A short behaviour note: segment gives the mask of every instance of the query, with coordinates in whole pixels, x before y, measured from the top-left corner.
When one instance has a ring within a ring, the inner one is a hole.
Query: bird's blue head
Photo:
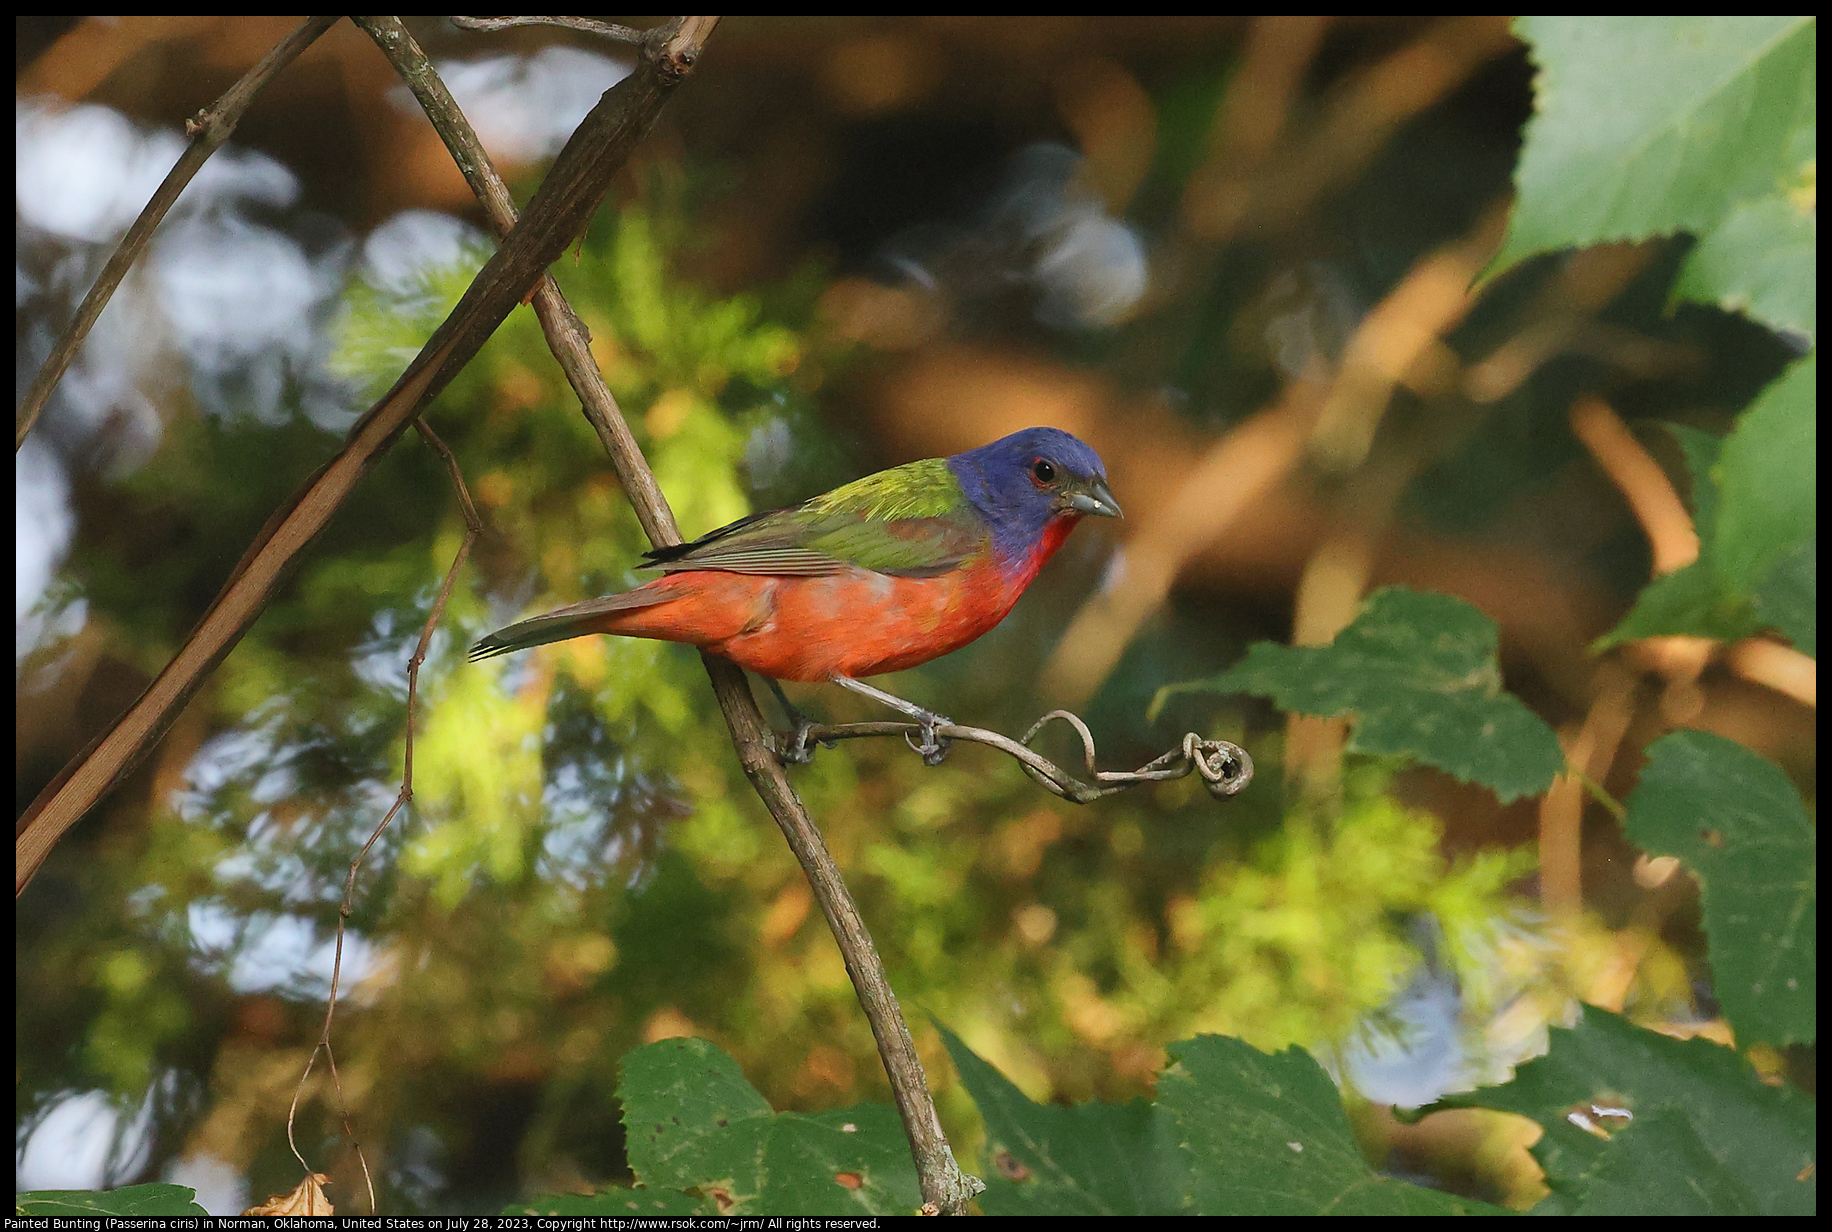
[[[1122,511],[1108,489],[1104,464],[1094,450],[1071,434],[1054,428],[1036,427],[1019,431],[983,446],[946,459],[968,500],[991,527],[996,555],[1003,561],[1029,560],[1041,548],[1052,552],[1072,524],[1084,515],[1119,517]],[[1054,525],[1058,533],[1045,534]]]

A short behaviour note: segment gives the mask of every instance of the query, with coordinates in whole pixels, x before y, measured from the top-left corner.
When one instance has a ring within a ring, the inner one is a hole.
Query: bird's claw
[[[809,764],[813,759],[815,744],[821,744],[828,748],[835,747],[835,741],[810,739],[817,724],[796,712],[794,728],[784,736],[779,734],[777,751],[779,759],[786,765],[797,766]]]
[[[907,744],[922,757],[927,766],[937,766],[943,761],[951,748],[952,740],[937,733],[936,727],[953,725],[953,720],[938,714],[924,712],[918,719],[918,733],[921,738],[920,742],[912,738],[912,734],[906,731],[904,735]]]

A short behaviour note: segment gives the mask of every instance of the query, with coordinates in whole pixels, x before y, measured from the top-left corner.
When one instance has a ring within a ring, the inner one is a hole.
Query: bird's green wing
[[[796,506],[753,515],[686,544],[649,553],[647,562],[670,572],[697,569],[790,576],[822,576],[855,566],[895,576],[932,576],[957,567],[987,546],[987,533],[944,461],[932,458],[874,474]]]

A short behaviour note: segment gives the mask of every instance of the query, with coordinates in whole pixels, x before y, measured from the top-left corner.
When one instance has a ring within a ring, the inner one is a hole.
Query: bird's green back
[[[967,503],[959,483],[944,459],[923,459],[865,476],[805,502],[799,510],[814,517],[839,514],[880,522],[908,518],[945,517],[957,512]]]
[[[957,567],[987,547],[987,535],[944,459],[924,459],[867,476],[792,507],[754,515],[713,532],[688,545],[651,554],[652,561],[670,572],[697,569],[790,576],[821,576],[857,567],[896,576],[932,576]]]

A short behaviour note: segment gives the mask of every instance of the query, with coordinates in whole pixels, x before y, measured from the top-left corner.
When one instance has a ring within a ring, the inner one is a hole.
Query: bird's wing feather
[[[824,576],[856,567],[894,576],[931,577],[957,567],[987,547],[988,535],[943,461],[932,459],[877,473],[794,507],[751,515],[689,543],[647,553],[647,563],[669,572],[698,569],[783,576]]]

